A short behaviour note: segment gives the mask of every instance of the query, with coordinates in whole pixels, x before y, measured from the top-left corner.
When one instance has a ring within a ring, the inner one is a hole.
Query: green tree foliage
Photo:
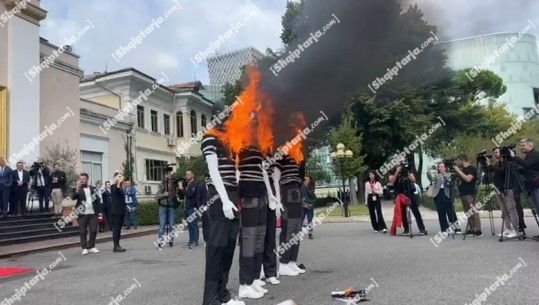
[[[124,162],[122,162],[122,172],[123,176],[129,179],[134,186],[135,181],[133,181],[133,176],[135,163],[135,159],[133,153],[129,151],[129,137],[125,137],[127,138],[124,138],[124,149],[126,154],[126,158]]]
[[[173,176],[178,179],[184,177],[185,173],[188,169],[192,169],[195,173],[197,180],[202,180],[204,175],[208,172],[207,165],[205,161],[203,156],[195,156],[191,157],[184,157],[176,158],[177,169]]]
[[[307,21],[299,16],[301,16],[301,12],[305,4],[305,0],[301,0],[298,2],[288,1],[286,5],[286,10],[281,22],[283,28],[280,37],[282,41],[285,45],[288,45],[297,38],[296,34],[293,29],[300,24]]]
[[[235,101],[237,96],[241,93],[242,89],[242,84],[240,80],[239,80],[232,84],[227,82],[223,87],[223,92],[225,105],[231,105]]]
[[[58,143],[46,148],[44,160],[48,166],[52,167],[55,163],[59,163],[60,167],[66,174],[67,181],[66,182],[66,189],[62,190],[66,193],[67,188],[74,187],[75,182],[79,180],[79,174],[76,170],[78,166],[77,166],[79,151],[76,149],[72,149],[67,145],[61,145]]]
[[[332,151],[337,151],[336,146],[340,143],[345,144],[345,150],[351,150],[353,154],[353,158],[333,159],[334,172],[338,174],[337,176],[341,177],[341,164],[344,170],[344,175],[346,179],[353,178],[360,175],[367,168],[363,165],[364,157],[362,154],[362,135],[358,135],[356,123],[350,112],[345,114],[341,123],[338,127],[332,129],[329,136],[331,145],[330,146]]]
[[[311,154],[311,156],[307,158],[306,165],[306,174],[312,176],[316,182],[321,182],[330,183],[332,178],[331,174],[327,172],[324,168],[322,164],[324,161],[321,156],[312,156]]]

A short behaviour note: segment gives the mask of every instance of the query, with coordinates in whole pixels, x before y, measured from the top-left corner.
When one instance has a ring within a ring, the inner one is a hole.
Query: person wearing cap
[[[157,200],[159,207],[159,222],[158,241],[157,246],[160,248],[168,242],[169,246],[173,248],[174,240],[175,224],[176,214],[176,210],[179,204],[178,196],[178,192],[182,190],[183,188],[181,184],[175,185],[172,178],[172,168],[165,168],[165,179],[160,186],[157,195]],[[165,228],[168,224],[169,228],[169,232],[167,236],[164,236],[165,232]]]

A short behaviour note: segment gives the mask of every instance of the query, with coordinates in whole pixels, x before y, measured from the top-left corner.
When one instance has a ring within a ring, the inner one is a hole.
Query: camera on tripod
[[[476,158],[478,163],[480,163],[483,167],[487,167],[488,163],[488,159],[492,158],[492,155],[487,154],[487,152],[485,148],[484,150],[478,153]]]
[[[33,163],[30,169],[31,169],[30,172],[36,174],[39,170],[43,169],[44,165],[43,162],[37,162],[37,161]]]
[[[512,145],[501,147],[499,148],[500,152],[500,157],[506,160],[511,158],[511,151],[515,149],[516,145],[517,144],[510,144]]]
[[[449,173],[454,173],[455,158],[452,159],[447,159],[443,160],[443,163],[446,169]]]
[[[403,160],[401,164],[401,170],[399,174],[400,177],[407,178],[410,172],[410,167],[411,169],[409,162],[408,164],[408,160]]]

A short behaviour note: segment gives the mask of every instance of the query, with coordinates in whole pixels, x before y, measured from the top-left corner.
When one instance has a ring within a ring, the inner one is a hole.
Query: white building
[[[208,58],[208,67],[210,83],[212,85],[217,85],[221,86],[227,83],[235,83],[242,76],[242,69],[246,64],[254,63],[259,59],[263,57],[263,53],[252,47],[246,48]]]
[[[447,65],[454,70],[479,67],[491,57],[495,60],[487,65],[487,69],[499,75],[507,87],[506,93],[499,97],[498,101],[506,104],[509,111],[520,116],[539,103],[539,56],[537,46],[537,40],[534,35],[526,34],[519,38],[519,33],[496,33],[491,34],[459,39],[440,43],[439,45],[445,49],[448,57]],[[504,50],[503,46],[512,40],[516,41],[514,37],[518,38],[513,47],[501,52],[498,50]]]

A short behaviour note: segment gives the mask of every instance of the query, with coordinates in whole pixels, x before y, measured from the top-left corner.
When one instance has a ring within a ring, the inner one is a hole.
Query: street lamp
[[[344,165],[345,159],[351,158],[353,156],[353,152],[350,150],[346,150],[345,152],[345,145],[341,143],[339,143],[336,148],[337,148],[337,152],[331,152],[330,157],[338,163],[340,167],[341,172],[342,184],[342,192],[343,196],[342,196],[344,207],[344,211],[345,217],[350,217],[350,214],[348,208],[348,202],[345,195],[345,176]]]

